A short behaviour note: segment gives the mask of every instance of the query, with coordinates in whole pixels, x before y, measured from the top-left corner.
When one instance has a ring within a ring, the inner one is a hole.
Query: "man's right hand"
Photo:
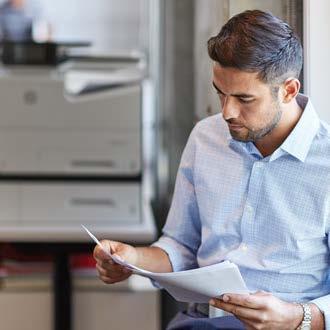
[[[99,273],[99,278],[105,283],[110,284],[122,281],[128,278],[133,272],[127,268],[115,263],[97,244],[95,248],[93,254],[96,261],[96,267]],[[103,240],[101,243],[105,250],[131,264],[136,265],[138,256],[136,248],[130,245],[115,241]]]

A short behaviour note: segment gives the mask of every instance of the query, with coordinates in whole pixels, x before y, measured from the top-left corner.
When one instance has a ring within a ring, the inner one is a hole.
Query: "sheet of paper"
[[[141,275],[145,275],[150,273],[150,272],[139,268],[124,261],[118,258],[111,253],[111,251],[107,251],[102,245],[98,239],[83,225],[81,225],[82,227],[93,240],[97,245],[101,247],[104,252],[115,262],[130,269],[135,273]]]
[[[236,293],[245,294],[249,293],[244,281],[237,266],[233,263],[226,261],[212,265],[195,269],[177,272],[163,273],[156,273],[144,270],[117,258],[108,251],[105,250],[99,241],[83,224],[82,226],[88,234],[107,254],[111,258],[117,263],[122,265],[132,270],[133,273],[149,278],[157,282],[162,287],[168,291],[177,301],[186,302],[208,303],[209,300],[214,297],[218,297],[225,293]]]
[[[111,86],[126,85],[141,81],[145,75],[145,71],[140,67],[131,67],[127,69],[121,68],[120,69],[104,70],[103,72],[99,70],[81,70],[77,69],[69,70],[65,75],[65,88],[68,93],[76,95],[88,90],[93,90],[93,88],[102,87],[106,87],[110,88]]]
[[[152,274],[151,278],[159,283],[163,287],[177,300],[183,302],[189,302],[208,303],[209,300],[214,297],[218,297],[225,293],[234,293],[247,294],[249,292],[241,275],[237,266],[229,261],[227,261],[216,264],[191,270],[169,273]]]

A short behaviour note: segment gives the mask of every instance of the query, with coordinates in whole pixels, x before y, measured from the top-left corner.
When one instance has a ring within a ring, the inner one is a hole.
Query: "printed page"
[[[244,281],[237,266],[233,263],[226,261],[212,265],[195,269],[177,272],[163,273],[155,273],[139,268],[113,256],[110,252],[105,250],[99,241],[83,224],[82,226],[89,235],[115,262],[124,266],[132,270],[133,273],[139,275],[149,278],[157,282],[173,296],[177,301],[184,302],[208,303],[209,300],[214,297],[218,297],[226,293],[236,293],[245,294],[249,293]]]

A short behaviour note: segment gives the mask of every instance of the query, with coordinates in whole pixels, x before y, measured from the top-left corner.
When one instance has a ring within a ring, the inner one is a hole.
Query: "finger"
[[[125,279],[126,278],[120,279],[115,279],[105,276],[100,276],[100,278],[104,283],[109,284],[113,284],[121,281]]]
[[[101,268],[98,268],[99,276],[100,279],[108,284],[114,283],[125,280],[126,279],[131,275],[131,271],[130,273],[116,273],[112,274],[108,272]]]
[[[112,262],[113,264],[113,262],[110,256],[98,245],[96,245],[93,252],[93,256],[96,261],[103,260],[108,260]]]
[[[254,309],[260,309],[264,307],[265,307],[265,296],[267,295],[247,294],[224,294],[221,300],[225,301],[224,302],[242,306]]]
[[[99,276],[105,276],[107,275],[107,271],[99,265],[97,264],[96,263],[96,268],[99,274]]]
[[[119,271],[123,269],[125,267],[121,265],[114,262],[110,260],[99,260],[98,259],[97,264],[105,269],[110,270],[114,270]]]
[[[117,264],[117,261],[112,258],[112,255],[121,261],[131,260],[130,259],[130,253],[133,251],[130,251],[129,246],[120,242],[115,241],[103,240],[101,243],[103,247],[104,251],[103,251],[107,257],[104,259],[110,259],[112,263]],[[107,252],[106,253],[105,251],[109,251]],[[111,252],[111,257],[110,255]]]
[[[117,277],[119,276],[124,273],[122,272],[114,271],[106,269],[101,266],[97,264],[96,263],[96,268],[100,275],[106,276],[109,277]]]
[[[101,240],[100,242],[104,250],[109,254],[114,254],[120,250],[124,244],[120,242],[107,240]]]
[[[110,259],[111,257],[110,255],[117,251],[118,247],[122,244],[119,242],[107,240],[101,240],[100,242],[101,246],[97,244],[94,250],[94,255],[95,257],[99,257],[106,258],[106,257]]]
[[[243,318],[248,319],[251,321],[257,321],[259,318],[261,311],[256,309],[252,309],[250,308],[228,303],[226,303],[218,299],[214,300],[215,304],[209,303],[213,306],[221,309],[233,314],[238,317],[242,317]]]
[[[122,265],[111,261],[106,260],[104,261],[97,261],[97,264],[103,268],[110,271],[123,272],[127,272],[128,268]]]
[[[114,250],[114,248],[112,248],[112,241],[108,240],[101,240],[100,242],[102,246],[104,251],[108,254],[112,254]],[[114,241],[113,243],[115,243]]]
[[[102,271],[102,273],[108,275],[106,276],[115,277],[123,275],[121,274],[126,274],[131,273],[131,270],[127,268],[116,264],[112,265],[105,263],[97,263],[96,266],[98,270]]]

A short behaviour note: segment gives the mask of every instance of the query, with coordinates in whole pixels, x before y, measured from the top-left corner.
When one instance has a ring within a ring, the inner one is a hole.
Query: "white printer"
[[[141,58],[123,58],[109,59],[92,63],[77,58],[53,67],[32,65],[3,66],[0,76],[0,241],[76,241],[89,240],[79,225],[84,224],[100,237],[137,242],[152,241],[155,237],[156,231],[148,197],[144,195],[144,184],[143,145],[142,141],[143,83],[145,76],[145,66]]]

